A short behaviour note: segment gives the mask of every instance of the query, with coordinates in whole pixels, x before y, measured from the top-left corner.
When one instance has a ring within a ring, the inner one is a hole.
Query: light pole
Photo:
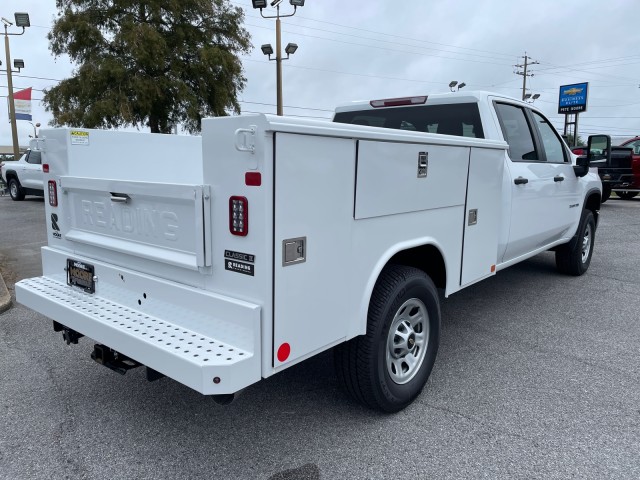
[[[262,45],[262,52],[269,57],[269,60],[276,60],[277,76],[277,115],[282,116],[283,112],[282,85],[282,61],[288,59],[291,54],[295,53],[298,47],[297,44],[289,43],[284,51],[288,54],[286,58],[282,58],[281,47],[281,22],[279,18],[290,17],[296,14],[297,8],[304,6],[305,0],[289,0],[289,2],[294,8],[294,12],[286,15],[280,15],[280,5],[284,0],[274,0],[270,2],[271,7],[276,7],[277,11],[277,15],[264,15],[262,10],[267,7],[267,0],[252,0],[252,5],[254,9],[260,9],[260,13],[263,18],[276,18],[276,58],[272,59],[271,56],[274,52],[270,44]]]
[[[42,125],[39,122],[34,125],[32,122],[27,122],[31,124],[34,130],[34,134],[33,138],[38,138],[37,132],[36,128],[38,128]]]
[[[9,38],[10,35],[21,35],[25,33],[25,28],[30,26],[30,22],[28,13],[15,12],[14,16],[15,20],[15,25],[22,28],[22,32],[18,33],[8,33],[8,27],[14,24],[2,16],[1,20],[4,25],[5,45],[7,67],[6,68],[7,78],[10,119],[12,131],[13,148],[15,161],[19,159],[19,148],[17,132],[16,118],[12,80],[12,72],[10,55]],[[24,61],[16,58],[14,65],[18,73],[24,66]]]

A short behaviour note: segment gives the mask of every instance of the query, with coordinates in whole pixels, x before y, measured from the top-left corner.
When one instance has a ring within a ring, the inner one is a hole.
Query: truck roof
[[[395,98],[364,100],[356,101],[341,105],[336,107],[335,113],[343,112],[367,110],[373,110],[378,107],[371,106],[373,102],[380,102],[379,106],[389,108],[416,105],[432,105],[443,104],[466,103],[482,103],[487,101],[488,97],[497,97],[524,104],[526,103],[520,100],[504,95],[486,91],[467,91],[463,92],[458,91],[454,92],[438,93],[426,95],[417,95]],[[531,107],[530,103],[525,105]],[[383,102],[387,102],[386,106]]]

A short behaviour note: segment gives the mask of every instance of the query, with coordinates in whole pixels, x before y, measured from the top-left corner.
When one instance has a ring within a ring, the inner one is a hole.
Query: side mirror
[[[576,164],[573,168],[575,173],[577,177],[584,177],[588,173],[589,169],[589,161],[587,156],[581,156],[576,159]]]
[[[610,162],[611,152],[611,137],[607,135],[593,135],[588,137],[588,146],[587,153],[588,165],[594,164],[607,164]]]

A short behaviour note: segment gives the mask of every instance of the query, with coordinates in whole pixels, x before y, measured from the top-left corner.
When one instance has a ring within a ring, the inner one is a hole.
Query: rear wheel
[[[406,407],[421,393],[433,367],[439,343],[440,329],[440,307],[436,288],[430,278],[422,271],[412,267],[393,265],[384,268],[375,286],[369,306],[367,333],[335,348],[335,360],[338,379],[347,392],[356,400],[371,408],[387,412],[396,412]]]
[[[593,212],[589,210],[584,210],[582,214],[580,223],[578,228],[577,237],[567,244],[560,246],[556,251],[556,265],[559,271],[569,275],[578,276],[583,274],[588,270],[593,252],[595,236],[595,222]]]
[[[9,181],[9,191],[11,198],[15,201],[19,201],[23,200],[25,196],[24,191],[20,185],[19,181],[12,177]]]
[[[607,185],[603,185],[602,190],[602,196],[601,203],[603,203],[607,201],[610,197],[612,192],[611,187]]]
[[[635,198],[638,194],[638,192],[624,191],[617,191],[616,194],[619,197],[624,200],[629,200]]]

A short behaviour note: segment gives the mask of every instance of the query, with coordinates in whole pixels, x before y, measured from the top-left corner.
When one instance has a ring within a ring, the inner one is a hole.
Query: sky
[[[485,90],[522,98],[523,76],[516,74],[526,55],[530,61],[526,93],[541,94],[535,103],[561,132],[565,116],[557,113],[560,85],[589,82],[588,110],[579,116],[579,136],[604,132],[620,139],[640,135],[640,0],[536,0],[464,0],[448,1],[410,0],[307,0],[294,16],[281,19],[283,48],[290,41],[300,47],[283,65],[283,92],[284,114],[308,118],[330,119],[335,106],[353,101],[447,92],[451,81],[465,82],[467,90]],[[21,36],[10,36],[11,57],[24,59],[25,68],[13,77],[14,90],[33,87],[33,124],[38,122],[45,126],[52,118],[42,103],[43,90],[72,75],[75,67],[65,56],[54,58],[49,49],[47,34],[57,13],[55,0],[2,0],[0,15],[13,21],[13,12],[29,12],[32,26]],[[260,45],[270,43],[275,46],[275,20],[261,18],[259,10],[252,9],[251,0],[235,0],[230,3],[245,10],[245,28],[251,33],[252,52],[242,58],[247,85],[239,97],[243,113],[276,113],[276,64],[261,53]],[[19,144],[26,145],[35,127],[25,121],[18,121]],[[6,115],[0,123],[0,145],[11,145],[11,130]],[[6,105],[8,91],[6,73],[0,72],[0,101]],[[294,12],[288,0],[281,3],[281,15]],[[264,9],[265,15],[275,14],[275,8]],[[1,54],[2,68],[6,68],[5,56]],[[19,33],[20,29],[14,27],[9,31]]]

